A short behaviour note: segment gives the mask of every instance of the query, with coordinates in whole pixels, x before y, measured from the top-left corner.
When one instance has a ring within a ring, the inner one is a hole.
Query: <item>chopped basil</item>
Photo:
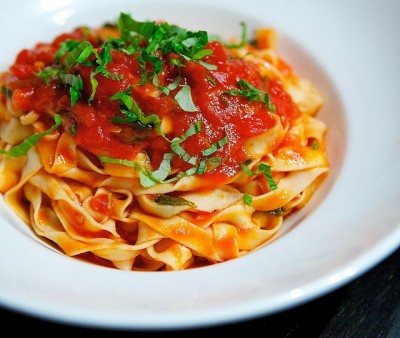
[[[269,213],[274,215],[277,216],[282,216],[284,212],[284,207],[281,207],[270,211],[268,211]]]
[[[161,194],[154,199],[155,202],[161,205],[180,206],[189,206],[192,208],[196,208],[196,204],[183,198],[175,197],[167,195]]]
[[[149,187],[153,186],[158,183],[151,179],[151,177],[143,171],[144,170],[140,168],[142,167],[137,167],[137,168],[139,172],[139,176],[141,185],[145,188],[149,188]]]
[[[79,43],[75,48],[68,53],[62,63],[62,65],[64,69],[68,69],[77,64],[83,63],[90,55],[92,52],[94,47],[92,46],[90,42],[86,41],[82,41],[84,42]]]
[[[315,140],[314,140],[311,145],[311,146],[313,150],[317,150],[319,146],[317,141]]]
[[[170,61],[171,64],[174,65],[175,65],[179,67],[185,67],[185,66],[184,62],[178,59],[172,58]]]
[[[241,41],[239,43],[233,44],[228,43],[223,41],[219,36],[214,36],[210,39],[212,40],[215,40],[221,42],[225,47],[233,49],[240,48],[244,47],[248,42],[247,37],[247,26],[245,22],[241,22],[240,24],[242,27]]]
[[[202,155],[204,156],[208,156],[214,153],[228,143],[228,135],[224,135],[226,136],[220,140],[213,143],[211,147],[202,151]]]
[[[136,33],[141,35],[148,40],[152,35],[155,29],[156,25],[155,21],[141,22],[137,21],[132,18],[129,14],[125,13],[121,13],[118,20],[118,28],[121,33],[122,37],[127,40],[132,37],[132,33]]]
[[[184,172],[182,172],[172,178],[165,180],[169,174],[171,167],[171,161],[173,157],[173,153],[165,153],[162,161],[158,169],[152,172],[144,170],[141,166],[133,161],[108,157],[106,156],[100,156],[99,159],[102,162],[119,164],[131,167],[138,170],[141,185],[146,188],[150,187],[158,183],[168,183],[173,182],[185,176],[189,176],[195,174],[198,168],[195,166]],[[175,137],[171,142],[171,149],[185,161],[196,166],[197,159],[185,151],[180,145],[181,142],[201,131],[201,122],[198,121],[190,127],[184,134],[179,137]]]
[[[190,164],[195,165],[197,162],[197,158],[192,156],[180,146],[180,142],[176,141],[172,141],[171,146],[172,151],[178,155],[182,160]]]
[[[64,84],[66,84],[70,85],[69,91],[70,91],[71,106],[73,107],[79,99],[81,96],[81,92],[83,89],[83,83],[82,79],[80,75],[68,74],[60,73],[59,75]]]
[[[252,85],[245,80],[242,79],[237,82],[238,90],[232,90],[224,92],[221,94],[235,96],[239,95],[245,98],[250,102],[255,101],[259,101],[263,103],[267,106],[270,111],[274,112],[275,110],[275,106],[270,102],[269,95],[267,92],[257,89]]]
[[[13,93],[13,91],[9,89],[5,86],[3,85],[1,88],[2,95],[3,94],[5,95],[9,98],[7,99],[12,99]]]
[[[208,80],[214,88],[216,85],[216,81],[208,75],[206,75],[206,76]]]
[[[199,110],[198,109],[193,102],[193,100],[191,94],[191,90],[189,86],[187,85],[183,85],[179,92],[175,95],[175,99],[178,103],[181,109],[187,112],[196,112]]]
[[[43,69],[42,69],[38,72],[37,77],[42,78],[46,85],[50,84],[49,83],[51,78],[54,76],[58,75],[60,71],[60,69],[56,68],[47,67]]]
[[[68,73],[71,68],[77,64],[85,62],[92,53],[94,48],[88,41],[79,42],[75,40],[70,40],[61,44],[60,48],[56,55],[56,63],[59,62],[62,56],[66,55],[62,62],[62,64],[54,68],[50,67],[47,67],[39,71],[37,75],[39,78],[43,79],[46,85],[48,85],[52,77],[57,76],[63,84],[69,86],[71,104],[72,108],[77,102],[81,96],[81,92],[83,89],[83,83],[82,78],[78,75]]]
[[[215,156],[216,157],[211,157],[203,158],[201,159],[198,167],[197,168],[196,174],[200,176],[204,174],[205,172],[213,170],[219,166],[222,162],[222,161],[221,157]]]
[[[206,159],[201,159],[199,165],[197,169],[196,174],[201,176],[201,175],[205,173],[207,169],[206,163]]]
[[[69,89],[72,108],[82,96],[83,84],[81,76],[73,67],[91,67],[90,72],[91,93],[88,89],[88,103],[94,100],[99,84],[99,75],[117,81],[123,80],[122,75],[113,73],[109,65],[113,60],[114,50],[131,56],[138,62],[140,69],[138,82],[134,86],[151,83],[165,94],[169,95],[175,90],[174,97],[180,108],[187,112],[199,112],[198,107],[194,104],[190,86],[183,82],[179,74],[180,70],[176,68],[177,75],[173,81],[164,87],[158,82],[163,69],[163,63],[171,53],[175,56],[168,61],[173,65],[179,67],[185,67],[186,62],[197,62],[208,70],[216,70],[217,66],[203,60],[213,55],[213,49],[208,49],[209,37],[207,31],[189,31],[166,22],[160,23],[153,21],[138,22],[128,14],[121,13],[118,20],[117,27],[121,34],[119,38],[110,38],[97,49],[88,41],[68,40],[62,43],[55,57],[55,62],[53,66],[42,69],[37,75],[48,85],[51,79],[56,79]],[[119,109],[121,114],[110,119],[113,123],[130,124],[140,129],[154,128],[158,134],[170,142],[171,151],[165,154],[159,168],[154,171],[149,171],[133,161],[111,158],[104,156],[99,158],[103,162],[116,163],[128,166],[138,170],[142,186],[149,187],[158,183],[172,182],[182,177],[196,174],[200,175],[219,166],[223,160],[220,156],[209,157],[227,144],[229,140],[227,135],[202,151],[199,159],[189,153],[180,145],[188,138],[201,131],[201,122],[197,121],[182,135],[171,140],[161,133],[160,127],[161,123],[160,119],[156,114],[146,115],[131,95],[133,86],[129,86],[125,91],[120,91],[109,97],[110,101],[118,101]],[[227,93],[231,95],[243,95],[251,101],[257,99],[267,104],[268,94],[256,89],[242,79],[238,84],[239,90]],[[168,179],[171,169],[171,161],[176,155],[193,167]],[[242,42],[231,48],[237,48],[246,43],[246,26],[242,22]],[[206,76],[211,85],[216,86],[215,80],[207,74]],[[75,134],[77,127],[75,123],[69,130],[71,134]]]
[[[95,70],[90,73],[90,78],[92,87],[92,91],[88,101],[91,102],[94,98],[95,94],[97,90],[98,82],[95,77],[98,73],[105,77],[110,79],[119,81],[122,80],[122,76],[118,74],[113,73],[108,70],[106,66],[111,62],[112,62],[112,58],[110,50],[112,44],[108,42],[104,44],[104,45],[100,54],[94,53],[96,57],[96,62],[97,66]]]
[[[130,96],[132,89],[131,85],[126,91],[120,91],[113,95],[110,99],[110,101],[119,100],[120,109],[121,113],[127,116],[126,118],[120,117],[115,117],[110,119],[111,122],[123,124],[128,124],[132,123],[137,127],[141,129],[154,127],[159,134],[163,136],[160,129],[160,125],[161,123],[159,117],[155,114],[153,114],[146,116],[143,112],[139,107],[134,99]]]
[[[99,160],[103,163],[119,164],[134,168],[136,168],[136,163],[132,161],[123,159],[112,158],[107,156],[99,156]]]
[[[209,161],[210,166],[208,167],[206,167],[210,170],[212,170],[219,166],[222,162],[222,158],[218,156],[213,157],[207,158],[208,163]]]
[[[169,162],[170,160],[169,155],[165,154],[162,162],[157,170],[153,172],[144,170],[140,165],[133,161],[124,159],[113,158],[105,156],[100,156],[99,159],[102,163],[108,163],[124,165],[137,170],[139,173],[139,177],[141,185],[145,188],[148,188],[157,184],[171,183],[183,177],[192,175],[196,173],[196,168],[194,167],[184,172],[180,173],[171,179],[165,180],[167,176],[169,171],[168,169],[170,165]]]
[[[152,64],[154,71],[155,74],[159,74],[161,72],[162,68],[162,61],[159,57],[150,55],[147,51],[143,50],[141,54],[140,56],[141,56],[143,60]]]
[[[271,167],[268,165],[261,163],[258,166],[258,171],[254,172],[247,166],[246,162],[241,164],[242,169],[247,175],[252,176],[257,176],[262,173],[263,173],[265,177],[267,180],[269,187],[271,190],[275,190],[278,188],[277,184],[273,178],[272,177],[271,171]]]
[[[171,83],[166,87],[159,85],[157,77],[155,76],[153,79],[153,85],[160,89],[164,94],[169,95],[170,91],[171,91],[177,88],[181,80],[181,77],[179,76],[176,77],[172,83]]]
[[[163,155],[163,159],[159,167],[156,171],[152,172],[152,176],[158,180],[158,181],[162,181],[166,179],[169,174],[171,169],[171,162],[173,155],[172,153],[166,153]]]
[[[202,158],[198,166],[197,165],[197,158],[191,155],[182,148],[180,144],[188,138],[200,132],[201,130],[201,121],[198,121],[189,128],[180,137],[176,137],[170,141],[172,153],[165,153],[158,169],[152,172],[145,170],[138,164],[133,161],[108,157],[106,156],[100,156],[99,159],[102,162],[119,164],[131,167],[138,170],[141,185],[146,188],[153,186],[159,183],[170,183],[180,179],[180,178],[196,174],[201,175],[208,170],[212,170],[222,163],[222,159],[219,157]],[[172,178],[166,179],[171,171],[171,162],[174,154],[178,155],[183,161],[193,165],[193,167],[183,172],[181,172]],[[210,166],[207,165],[209,162]]]
[[[205,68],[209,70],[217,70],[217,66],[209,63],[207,63],[201,60],[198,60],[200,61],[196,61],[200,64]]]
[[[243,201],[246,205],[251,206],[252,202],[252,196],[246,193],[245,193],[243,197]]]
[[[179,137],[175,137],[171,142],[171,147],[172,151],[178,155],[182,160],[195,166],[197,162],[197,158],[192,156],[179,145],[189,137],[194,135],[200,132],[201,130],[201,121],[198,121],[190,127],[184,134]]]
[[[58,63],[61,59],[66,53],[70,52],[76,48],[81,42],[77,40],[68,40],[66,41],[61,43],[60,47],[55,57],[55,61]]]
[[[279,187],[277,187],[277,183],[273,180],[271,172],[271,167],[268,165],[261,163],[258,166],[258,170],[263,173],[266,178],[268,183],[271,190],[275,190]]]
[[[170,91],[171,91],[177,88],[180,82],[181,78],[180,76],[177,76],[172,83],[169,84],[166,88]]]
[[[100,156],[99,159],[102,163],[105,163],[118,164],[130,167],[136,169],[139,173],[139,177],[141,185],[146,188],[150,187],[156,184],[148,175],[147,176],[141,167],[141,166],[136,163],[135,162],[130,160],[113,158],[105,156]]]
[[[203,58],[204,56],[208,56],[213,54],[213,51],[209,49],[203,49],[196,53],[197,54],[192,55],[192,60],[199,60]]]
[[[78,124],[74,123],[70,126],[69,131],[71,135],[76,135],[77,131],[77,125]]]
[[[12,157],[18,157],[25,156],[30,149],[39,142],[41,138],[51,133],[58,128],[61,124],[61,119],[60,115],[56,114],[54,117],[55,123],[52,127],[45,131],[33,134],[33,135],[26,139],[21,143],[20,144],[15,146],[8,151],[1,149],[0,148],[0,153],[5,154]]]
[[[165,22],[157,25],[154,21],[142,22],[136,21],[128,13],[121,13],[118,22],[118,28],[121,33],[121,38],[124,44],[130,44],[139,35],[148,43],[143,47],[139,47],[139,43],[135,43],[136,51],[140,53],[138,57],[145,61],[153,63],[155,74],[159,73],[161,62],[156,55],[158,49],[165,55],[174,52],[185,58],[186,60],[199,61],[204,57],[212,54],[212,50],[204,49],[209,40],[207,32],[203,31],[193,32]],[[183,67],[183,63],[176,59],[172,59],[171,63]]]

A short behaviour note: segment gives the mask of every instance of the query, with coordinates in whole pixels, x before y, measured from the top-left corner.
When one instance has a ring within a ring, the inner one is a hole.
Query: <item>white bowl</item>
[[[360,1],[217,1],[96,0],[96,4],[76,0],[4,2],[0,4],[0,20],[2,24],[0,70],[6,70],[20,49],[33,47],[38,41],[49,41],[58,34],[81,25],[97,26],[116,18],[121,11],[128,12],[138,19],[165,19],[191,29],[203,29],[227,37],[240,35],[240,21],[246,21],[250,30],[260,26],[274,27],[278,32],[278,50],[294,67],[298,74],[310,79],[326,98],[326,105],[318,116],[328,125],[328,153],[331,164],[330,175],[304,210],[286,220],[277,240],[241,258],[209,267],[177,272],[150,273],[121,271],[97,266],[67,257],[46,245],[0,201],[1,226],[0,245],[0,305],[36,317],[71,324],[96,327],[142,329],[189,328],[215,325],[253,318],[285,310],[325,294],[351,281],[381,261],[398,248],[400,243],[400,113],[399,81],[400,77],[400,19],[400,2]]]

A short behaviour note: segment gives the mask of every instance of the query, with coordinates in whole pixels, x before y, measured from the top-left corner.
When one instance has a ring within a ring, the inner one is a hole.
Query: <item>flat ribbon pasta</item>
[[[22,51],[8,71],[0,74],[0,191],[9,207],[39,236],[68,256],[121,270],[152,271],[181,270],[221,263],[247,254],[273,241],[288,216],[306,205],[329,171],[325,137],[328,127],[316,117],[325,100],[309,80],[300,77],[276,52],[276,32],[268,27],[257,30],[253,43],[226,44],[208,38],[205,32],[191,32],[166,25],[159,31],[161,23],[147,22],[145,31],[138,29],[144,23],[136,22],[125,28],[129,34],[112,25],[94,30],[79,28],[56,38],[52,43],[39,43],[30,51]]]

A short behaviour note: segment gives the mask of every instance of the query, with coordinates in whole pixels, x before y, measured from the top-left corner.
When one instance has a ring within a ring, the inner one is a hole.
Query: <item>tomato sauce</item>
[[[61,43],[69,39],[83,40],[86,32],[81,28],[69,34],[62,34],[50,44],[39,43],[34,49],[21,51],[10,71],[15,80],[7,86],[13,89],[13,104],[15,108],[26,112],[34,110],[40,113],[59,113],[76,123],[75,139],[78,146],[96,155],[131,160],[140,152],[146,152],[154,169],[158,168],[164,154],[171,151],[170,143],[162,137],[153,129],[139,129],[131,125],[117,124],[109,120],[117,116],[126,117],[121,113],[118,100],[109,100],[114,94],[132,87],[131,95],[145,115],[156,114],[161,119],[168,116],[173,126],[166,136],[169,140],[182,136],[196,121],[201,121],[201,131],[185,140],[181,145],[190,155],[199,159],[203,158],[202,151],[211,147],[216,142],[227,136],[228,142],[209,157],[219,157],[223,160],[220,165],[207,171],[204,175],[222,184],[236,174],[240,169],[240,164],[248,158],[243,147],[246,139],[260,134],[273,127],[276,122],[267,106],[258,100],[251,101],[239,95],[230,95],[230,91],[238,89],[237,82],[243,79],[256,88],[269,93],[270,99],[283,123],[289,123],[301,113],[278,81],[261,81],[256,69],[252,64],[234,56],[219,42],[211,42],[204,48],[212,50],[212,55],[205,56],[202,61],[217,69],[209,69],[198,62],[187,60],[175,54],[160,56],[163,60],[162,70],[158,77],[159,84],[166,87],[174,81],[179,74],[181,78],[180,84],[167,95],[154,86],[151,81],[144,85],[138,85],[143,70],[136,57],[115,49],[111,50],[112,61],[107,64],[107,71],[120,75],[118,79],[108,78],[100,74],[94,76],[98,83],[93,100],[88,102],[92,90],[91,73],[95,70],[95,66],[79,65],[74,67],[72,72],[81,76],[83,83],[83,90],[77,103],[72,108],[69,98],[69,92],[67,88],[53,80],[47,85],[35,75],[40,69],[53,64]],[[192,100],[198,111],[192,112],[184,111],[174,98],[183,85],[189,85],[191,92]],[[172,163],[173,169],[186,170],[193,166],[175,155]],[[96,47],[100,47],[100,42],[90,35],[85,37]],[[184,66],[172,65],[169,61],[173,58],[180,59]],[[146,70],[152,70],[148,64]]]

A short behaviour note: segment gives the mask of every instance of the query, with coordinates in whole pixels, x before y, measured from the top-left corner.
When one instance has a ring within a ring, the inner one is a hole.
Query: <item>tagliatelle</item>
[[[227,261],[249,253],[272,240],[287,216],[305,206],[330,169],[325,147],[327,127],[316,115],[325,101],[311,82],[298,76],[276,51],[276,31],[262,27],[256,31],[254,42],[248,42],[245,24],[241,41],[226,42],[218,38],[211,40],[206,31],[192,32],[165,22],[138,21],[122,12],[117,23],[94,29],[83,27],[57,37],[50,43],[39,43],[34,48],[22,50],[9,70],[0,75],[0,190],[6,203],[41,237],[47,239],[67,255],[123,270],[163,271],[188,269]]]

